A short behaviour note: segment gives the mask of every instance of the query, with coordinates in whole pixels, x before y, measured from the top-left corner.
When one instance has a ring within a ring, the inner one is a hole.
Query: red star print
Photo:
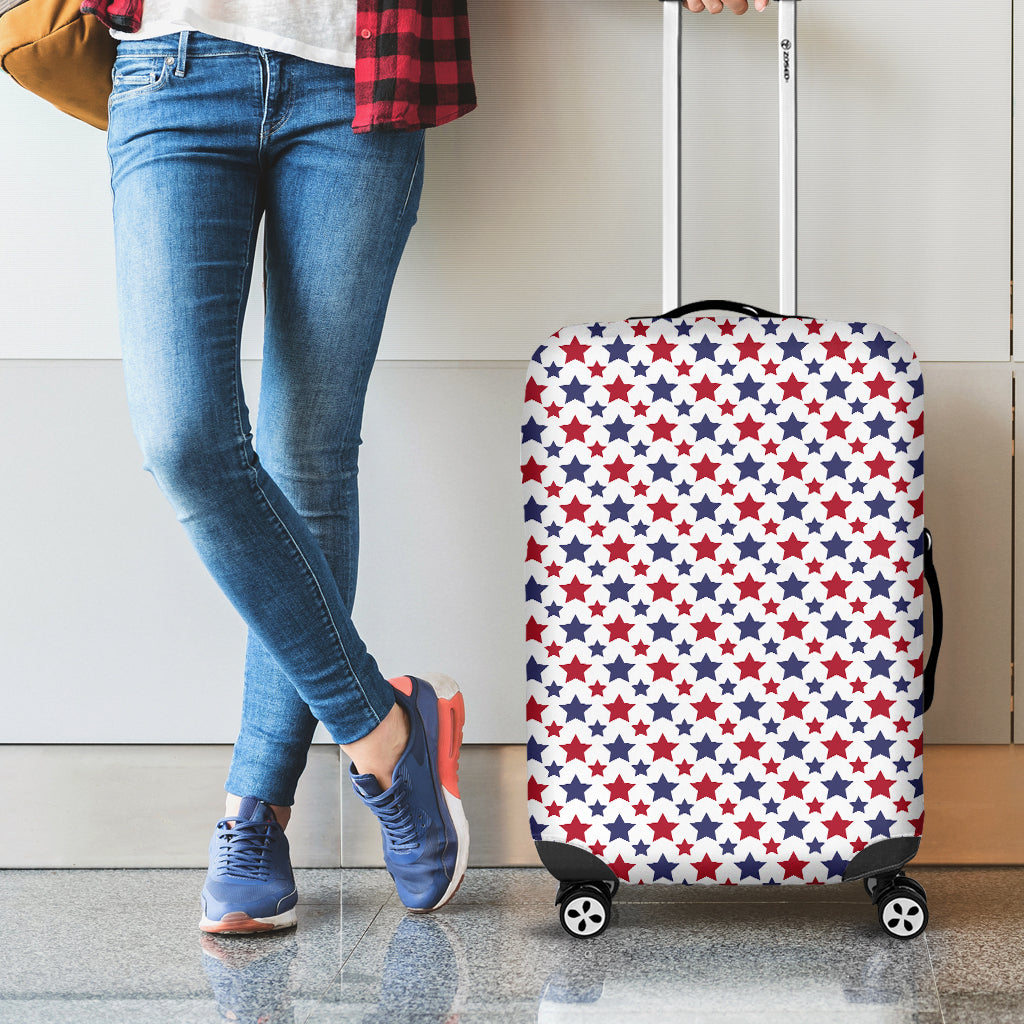
[[[659,600],[665,600],[672,601],[674,596],[674,591],[681,584],[672,584],[663,573],[659,580],[648,585],[652,592],[652,599],[656,601]]]
[[[629,393],[632,389],[632,386],[627,384],[620,375],[612,384],[601,385],[609,392],[609,403],[617,400],[628,401],[629,397]]]
[[[867,781],[871,791],[872,798],[877,797],[889,797],[891,794],[891,788],[895,784],[895,780],[886,779],[880,771],[875,778]]]
[[[691,783],[696,791],[696,799],[716,799],[718,790],[722,784],[712,780],[708,774],[705,774],[704,778]]]
[[[845,439],[846,430],[851,426],[851,422],[842,420],[836,412],[829,421],[824,421],[823,425],[826,429],[826,440],[835,436]]]
[[[871,398],[888,398],[893,382],[884,380],[879,372],[875,378],[867,384]]]
[[[586,514],[590,509],[591,506],[583,503],[577,497],[573,497],[571,501],[567,504],[560,506],[564,513],[566,522],[576,521],[585,522]]]
[[[792,477],[802,481],[803,471],[808,464],[797,459],[795,454],[791,454],[789,458],[778,465],[783,471],[783,480]]]
[[[609,714],[609,722],[617,720],[629,721],[629,714],[635,706],[635,704],[627,703],[620,694],[609,704],[604,705]]]
[[[789,877],[802,878],[804,871],[810,862],[800,860],[794,852],[787,860],[778,862],[785,869],[784,879]]]
[[[885,618],[879,611],[873,620],[869,620],[865,623],[870,629],[872,638],[878,636],[889,637],[892,627],[896,624],[895,620]]]
[[[759,761],[761,748],[765,745],[765,741],[758,741],[753,738],[752,734],[748,734],[745,740],[735,741],[740,753],[741,760],[747,758],[752,758]]]
[[[847,754],[847,749],[853,741],[842,738],[837,731],[830,740],[821,740],[827,751],[829,758],[833,757],[846,758]]]
[[[625,862],[621,854],[608,865],[619,878],[624,881],[628,881],[630,871],[637,865]]]
[[[827,354],[826,359],[836,358],[845,360],[847,348],[847,343],[841,340],[837,334],[833,334],[831,340],[823,343],[823,346]]]
[[[838,651],[829,659],[824,659],[821,664],[827,669],[827,678],[839,677],[840,678],[845,678],[845,674],[852,662],[848,660],[843,660]]]
[[[542,383],[531,377],[525,389],[525,399],[526,403],[535,402],[539,404],[543,404],[543,396],[545,389]]]
[[[736,503],[736,507],[740,514],[740,519],[749,518],[759,520],[759,512],[765,503],[756,501],[752,494]]]
[[[697,702],[692,705],[697,714],[695,722],[705,718],[715,721],[718,708],[722,707],[721,703],[712,701],[710,695],[707,695]]]
[[[706,373],[700,382],[689,382],[694,391],[696,400],[708,399],[713,401],[715,399],[719,384],[711,381]]]
[[[745,419],[735,424],[739,431],[739,439],[752,438],[759,441],[759,432],[764,427],[765,423],[755,421],[749,412]]]
[[[760,842],[760,830],[768,823],[765,821],[759,821],[753,818],[752,814],[748,812],[747,817],[741,821],[735,822],[740,830],[740,839],[752,838]]]
[[[841,519],[845,519],[846,510],[851,503],[839,497],[838,492],[836,492],[833,497],[822,502],[823,505],[829,518],[837,517]]]
[[[586,842],[586,833],[590,826],[580,820],[578,815],[575,815],[571,821],[562,825],[566,833],[566,838],[568,842]]]
[[[607,789],[610,801],[621,800],[628,801],[630,797],[630,793],[635,784],[626,781],[621,773],[616,780],[602,783]]]
[[[803,791],[809,783],[798,779],[793,772],[788,779],[779,781],[779,785],[782,787],[786,799],[793,797],[802,799],[803,795]]]
[[[705,854],[702,860],[693,864],[697,871],[696,881],[698,881],[702,878],[708,878],[712,880],[717,880],[717,870],[722,866],[722,862],[716,862],[712,861],[709,854]]]
[[[585,602],[586,593],[593,584],[584,584],[577,575],[569,584],[563,584],[558,586],[565,592],[565,597],[566,603],[577,601]]]
[[[619,537],[609,544],[603,545],[608,551],[609,561],[622,560],[628,562],[631,549],[636,545],[626,542],[623,537]]]
[[[716,553],[721,544],[712,541],[707,534],[703,539],[692,543],[697,560],[704,559],[716,560]]]
[[[738,355],[741,360],[749,359],[757,361],[761,347],[761,343],[755,341],[749,335],[742,340],[735,343]]]
[[[671,742],[665,734],[662,737],[648,744],[651,749],[654,760],[663,759],[672,762],[674,749],[680,744]]]
[[[526,637],[527,641],[534,641],[543,642],[543,633],[547,626],[539,623],[532,615],[527,624]]]
[[[889,478],[889,474],[894,464],[894,460],[886,460],[880,451],[873,460],[868,460],[865,464],[871,471],[870,478],[878,477]]]
[[[648,345],[652,355],[652,362],[660,360],[665,360],[671,363],[677,346],[669,343],[663,336],[652,344]]]
[[[678,822],[670,822],[663,813],[658,821],[649,823],[655,842],[662,839],[670,841],[673,841],[673,834],[675,829],[680,826]]]
[[[588,350],[586,346],[579,341],[578,337],[574,336],[570,342],[559,347],[565,355],[564,359],[565,363],[576,361],[585,362],[585,357]]]
[[[799,382],[793,373],[787,380],[779,383],[784,399],[794,398],[802,399],[803,388],[807,386],[805,382]]]
[[[852,820],[845,820],[836,812],[831,819],[823,822],[827,829],[827,837],[830,838],[838,836],[845,838],[849,827],[853,824]]]
[[[666,679],[671,681],[673,672],[678,667],[678,663],[670,663],[663,654],[657,661],[649,666],[653,672],[653,680]]]
[[[565,762],[579,760],[585,762],[585,754],[590,748],[590,744],[586,744],[578,737],[574,737],[569,743],[560,745],[565,752]]]
[[[609,475],[609,483],[618,480],[623,480],[628,481],[629,474],[635,467],[625,462],[619,454],[612,463],[607,463],[604,467]]]
[[[720,463],[712,462],[708,456],[704,455],[700,461],[691,465],[696,474],[696,480],[709,479],[714,482],[716,473],[720,466]]]
[[[759,670],[764,667],[765,662],[756,661],[752,654],[748,654],[742,661],[736,663],[736,667],[740,670],[740,679],[749,678],[759,679]]]
[[[591,666],[581,662],[578,656],[574,656],[573,660],[567,664],[562,664],[561,667],[566,673],[566,683],[573,679],[585,681],[585,673]]]
[[[648,425],[652,432],[652,440],[656,441],[662,439],[672,442],[672,434],[677,424],[669,422],[663,414],[657,422]]]
[[[893,700],[885,698],[880,692],[875,698],[866,702],[871,709],[871,717],[881,717],[888,718],[890,714],[890,709],[896,702]]]
[[[672,516],[675,510],[678,506],[678,503],[672,503],[668,501],[667,497],[663,496],[649,505],[654,522],[660,519],[672,520]]]
[[[784,719],[792,717],[798,719],[802,719],[803,711],[809,702],[799,700],[794,692],[787,700],[779,702],[779,706],[784,712]]]

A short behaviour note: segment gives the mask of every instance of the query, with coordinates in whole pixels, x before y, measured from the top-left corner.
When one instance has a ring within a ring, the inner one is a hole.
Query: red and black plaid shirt
[[[470,56],[469,26],[466,0],[358,0],[356,31],[356,109],[352,131],[413,130],[445,124],[475,108],[476,98]],[[139,31],[144,0],[85,0],[81,6],[82,12],[95,14],[105,25],[127,32]]]

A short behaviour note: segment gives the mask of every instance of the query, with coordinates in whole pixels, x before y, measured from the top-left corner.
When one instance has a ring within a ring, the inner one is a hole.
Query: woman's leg
[[[361,739],[376,728],[394,706],[393,694],[355,630],[335,577],[314,535],[267,471],[254,450],[239,371],[239,339],[259,220],[267,198],[266,178],[272,111],[267,111],[266,92],[274,60],[252,49],[196,35],[188,47],[181,78],[175,37],[129,43],[118,56],[124,71],[137,80],[147,66],[164,77],[158,89],[114,91],[110,136],[120,316],[125,374],[134,429],[145,455],[145,464],[169,499],[205,565],[305,702],[341,744]],[[287,803],[268,789],[268,803]],[[174,72],[163,67],[173,57]]]

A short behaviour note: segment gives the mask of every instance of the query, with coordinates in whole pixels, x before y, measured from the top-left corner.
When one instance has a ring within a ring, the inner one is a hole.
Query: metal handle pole
[[[780,313],[793,316],[797,311],[797,17],[797,0],[780,0],[778,28],[779,38],[779,108],[780,122],[779,177],[780,199],[779,251]]]
[[[680,145],[680,90],[681,4],[674,2],[663,3],[663,127],[662,131],[663,153],[663,259],[662,309],[673,309],[681,304]]]

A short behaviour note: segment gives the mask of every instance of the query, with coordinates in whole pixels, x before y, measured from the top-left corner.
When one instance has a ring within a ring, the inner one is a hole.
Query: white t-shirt
[[[298,56],[322,63],[351,68],[355,67],[355,28],[357,0],[145,0],[140,30],[136,33],[110,32],[117,39],[145,39],[190,30]]]

